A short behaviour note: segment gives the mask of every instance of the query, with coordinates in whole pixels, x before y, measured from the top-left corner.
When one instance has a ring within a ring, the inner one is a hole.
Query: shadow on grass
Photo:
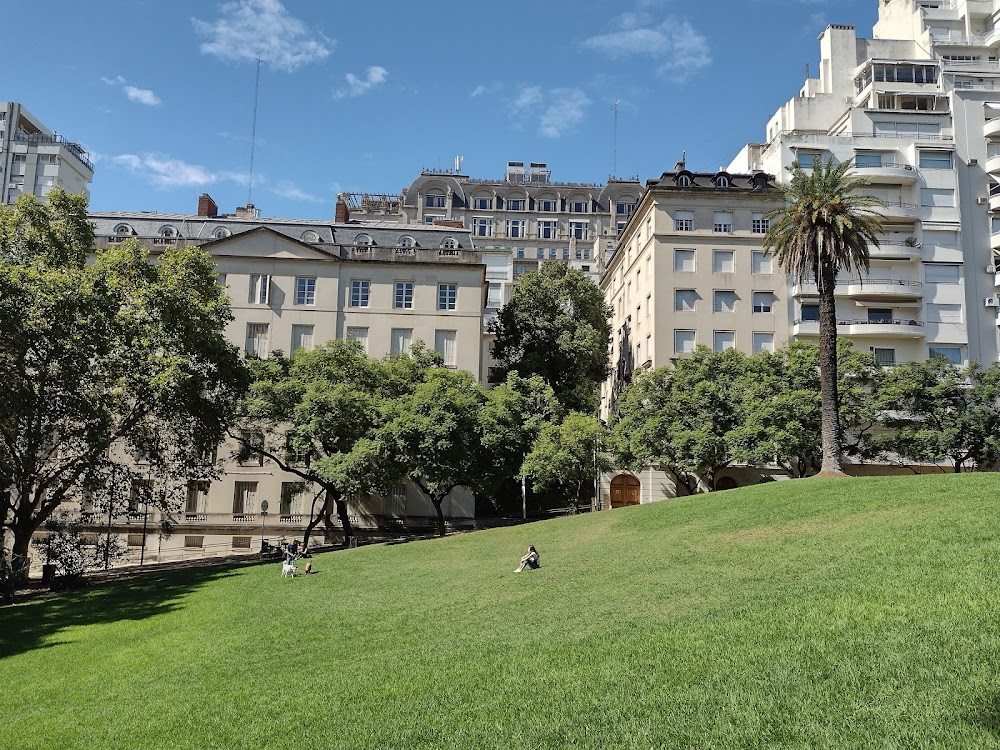
[[[55,635],[68,627],[108,623],[126,620],[140,620],[169,612],[181,606],[185,595],[205,584],[235,574],[235,568],[219,566],[171,571],[35,598],[22,603],[0,608],[0,660],[28,651],[59,645]]]
[[[994,693],[985,697],[983,703],[974,710],[969,712],[965,718],[971,724],[986,730],[995,736],[1000,736],[1000,694]]]

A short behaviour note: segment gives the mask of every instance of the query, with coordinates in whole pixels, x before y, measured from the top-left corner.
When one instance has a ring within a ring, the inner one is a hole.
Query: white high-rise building
[[[12,203],[21,195],[27,193],[42,198],[54,187],[61,187],[71,193],[82,193],[89,197],[88,185],[93,180],[94,166],[81,146],[52,131],[18,102],[0,102],[0,204]]]
[[[864,278],[843,278],[838,285],[838,333],[872,352],[884,364],[942,356],[958,363],[974,360],[988,363],[998,357],[996,259],[1000,243],[1000,0],[879,0],[879,16],[872,39],[857,38],[853,25],[829,25],[819,37],[821,58],[818,78],[808,78],[800,91],[774,114],[767,125],[766,143],[748,144],[728,168],[733,172],[762,170],[787,183],[792,161],[810,169],[814,157],[853,160],[855,169],[870,180],[869,192],[885,201],[885,229],[880,247],[872,250],[871,270]],[[816,336],[819,327],[814,284],[794,284],[790,291],[791,334],[796,337]]]

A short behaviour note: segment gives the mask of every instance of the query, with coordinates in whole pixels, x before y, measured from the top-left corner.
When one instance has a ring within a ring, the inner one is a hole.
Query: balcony
[[[815,282],[795,282],[792,286],[792,297],[813,297],[818,296],[818,290]]]
[[[986,122],[984,126],[984,134],[986,138],[1000,139],[1000,116]]]
[[[256,515],[252,513],[234,513],[232,516],[232,521],[236,523],[253,523],[256,519]]]
[[[923,296],[921,282],[916,281],[889,279],[851,279],[846,286],[846,296],[853,298],[874,298],[888,300],[908,300],[919,299]]]
[[[996,155],[986,159],[985,168],[988,173],[995,176],[1000,177],[1000,155]]]
[[[874,183],[885,184],[915,184],[918,178],[917,171],[910,165],[890,162],[877,165],[856,165],[854,168],[857,173]]]
[[[796,319],[793,323],[792,335],[797,337],[800,336],[818,336],[819,332],[819,320],[806,320]]]
[[[996,232],[991,234],[990,241],[990,245],[992,249],[996,250],[1000,250],[1000,232]]]
[[[882,240],[878,247],[873,246],[869,246],[869,255],[873,259],[919,260],[921,257],[921,249],[915,241],[911,241]]]
[[[991,211],[1000,211],[1000,191],[994,193],[991,189],[991,193],[989,197],[989,207]]]
[[[64,148],[85,166],[92,174],[94,170],[94,164],[87,158],[87,154],[79,144],[69,141],[63,136],[56,134],[38,134],[14,133],[12,139],[15,142],[24,143],[35,145],[58,144]]]
[[[924,338],[924,323],[914,319],[908,319],[873,321],[865,319],[854,320],[846,319],[837,321],[837,336],[864,337],[885,337]],[[819,322],[815,320],[804,320],[798,319],[793,322],[792,335],[798,337],[814,337],[819,335]]]
[[[886,201],[884,206],[876,206],[875,210],[881,213],[885,218],[900,221],[916,221],[919,217],[919,207],[915,204],[898,201]]]

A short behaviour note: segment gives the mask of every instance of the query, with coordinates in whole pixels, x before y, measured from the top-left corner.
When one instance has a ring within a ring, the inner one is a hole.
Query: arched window
[[[458,246],[458,244],[454,237],[446,237],[441,244],[441,247],[445,249],[456,249]]]
[[[677,177],[677,185],[680,187],[689,187],[691,184],[691,177],[685,174],[683,174]]]
[[[124,237],[133,235],[133,230],[131,226],[127,223],[123,223],[116,226],[114,230],[115,235],[119,237]]]
[[[231,235],[231,231],[224,227],[219,227],[214,230],[213,235],[214,239],[222,239],[227,237]]]
[[[159,233],[160,237],[169,239],[171,238],[175,238],[180,236],[177,230],[173,226],[169,225],[165,225],[160,228]]]
[[[370,246],[374,245],[374,241],[370,234],[366,233],[359,233],[355,238],[355,245],[360,246]]]
[[[402,248],[410,248],[415,247],[416,243],[413,237],[405,235],[400,238],[398,246]]]
[[[319,242],[320,240],[318,233],[313,230],[307,230],[302,233],[301,238],[303,242],[314,244]]]
[[[724,175],[720,175],[716,177],[715,184],[717,188],[728,188],[730,185],[730,181],[728,176]]]

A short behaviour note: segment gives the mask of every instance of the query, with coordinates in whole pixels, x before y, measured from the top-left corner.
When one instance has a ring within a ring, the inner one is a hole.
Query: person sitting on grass
[[[533,545],[529,545],[528,552],[521,558],[519,567],[513,572],[521,572],[526,565],[533,569],[537,569],[540,565],[538,552]]]

